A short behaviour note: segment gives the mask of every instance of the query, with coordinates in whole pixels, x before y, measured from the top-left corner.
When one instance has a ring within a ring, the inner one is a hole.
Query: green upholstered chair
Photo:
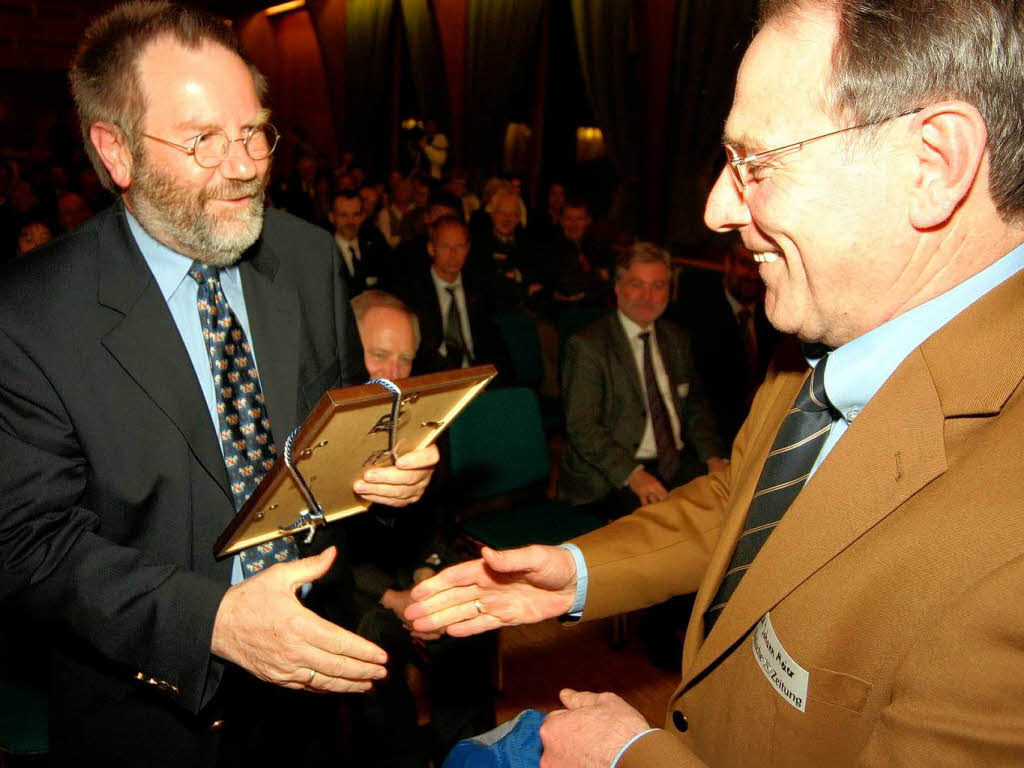
[[[452,425],[449,433],[451,474],[464,508],[461,516],[463,533],[475,542],[499,549],[513,548],[532,543],[557,544],[601,526],[605,520],[565,503],[546,499],[542,491],[551,466],[536,395],[529,389],[516,387],[484,392],[472,402]]]
[[[539,337],[535,318],[522,312],[497,314],[494,319],[511,359],[517,384],[536,389],[543,377],[543,362]]]

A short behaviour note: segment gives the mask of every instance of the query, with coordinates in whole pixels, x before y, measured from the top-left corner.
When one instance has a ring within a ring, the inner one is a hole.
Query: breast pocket
[[[809,678],[806,709],[803,713],[776,697],[772,743],[772,758],[769,764],[777,768],[794,768],[806,766],[852,765],[865,744],[875,720],[866,709],[873,686],[870,682],[853,675],[808,665]]]

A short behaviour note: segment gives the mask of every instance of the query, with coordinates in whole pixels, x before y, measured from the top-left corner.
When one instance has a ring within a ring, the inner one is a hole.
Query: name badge
[[[766,678],[785,701],[801,712],[805,712],[809,678],[809,672],[794,661],[782,646],[772,626],[768,612],[756,625],[752,639],[752,648],[755,660]]]

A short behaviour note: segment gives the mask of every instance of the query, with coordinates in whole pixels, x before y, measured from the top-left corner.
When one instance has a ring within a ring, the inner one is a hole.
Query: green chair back
[[[497,315],[494,319],[511,358],[517,384],[527,387],[538,387],[543,377],[543,361],[537,327],[535,318],[523,313],[504,313]]]
[[[449,430],[451,471],[462,495],[474,500],[487,498],[530,486],[546,479],[551,466],[537,399],[533,391],[523,386],[482,392],[456,419]]]

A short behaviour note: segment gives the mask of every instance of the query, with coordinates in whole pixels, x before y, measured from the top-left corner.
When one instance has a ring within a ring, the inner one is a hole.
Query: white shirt
[[[473,343],[463,284],[461,278],[461,273],[454,283],[446,283],[431,266],[430,273],[437,295],[441,311],[442,328],[443,330],[452,297],[447,290],[454,287],[454,295],[456,302],[456,307],[460,317],[463,336],[467,351],[470,356],[474,356],[473,349]],[[442,339],[439,351],[442,356],[447,356],[447,350]],[[465,367],[469,366],[469,360],[464,357],[460,367]]]
[[[649,340],[655,379],[668,413],[676,448],[681,450],[683,445],[681,435],[680,424],[670,383],[657,342],[653,324],[647,329],[642,328],[626,316],[621,311],[617,311],[618,318],[627,337],[639,374],[640,391],[645,395],[643,399],[646,415],[644,432],[634,457],[640,461],[648,461],[657,458],[657,450],[643,373],[644,368],[643,364],[644,342],[640,337],[640,333],[650,332]]]
[[[351,240],[345,240],[340,234],[335,233],[335,240],[345,263],[350,276],[354,276],[355,272],[355,263],[361,259],[361,254],[359,249],[358,238]]]

